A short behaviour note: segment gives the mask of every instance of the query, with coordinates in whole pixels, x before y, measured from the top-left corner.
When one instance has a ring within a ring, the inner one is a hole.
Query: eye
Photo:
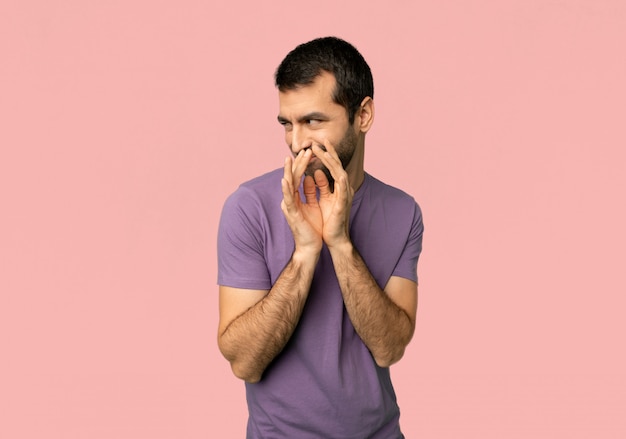
[[[279,123],[283,126],[286,131],[291,131],[292,129],[292,124],[290,122],[284,121],[280,121]]]
[[[321,120],[315,119],[307,119],[306,121],[307,125],[314,126],[319,125],[321,122]]]

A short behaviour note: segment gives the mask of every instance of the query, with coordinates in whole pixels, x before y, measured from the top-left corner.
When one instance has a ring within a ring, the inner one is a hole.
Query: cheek
[[[319,129],[311,132],[311,140],[319,145],[323,145],[326,139],[334,145],[337,140],[340,140],[341,136],[337,136],[337,134],[334,130],[328,129]]]
[[[345,134],[343,131],[339,130],[333,130],[332,132],[328,132],[325,137],[325,138],[329,140],[332,145],[336,147],[341,144],[341,143],[344,139]]]

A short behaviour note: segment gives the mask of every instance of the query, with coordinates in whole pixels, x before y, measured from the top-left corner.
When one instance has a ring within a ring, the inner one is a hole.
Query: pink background
[[[217,350],[216,228],[222,203],[240,182],[281,165],[285,154],[271,74],[284,55],[298,43],[330,33],[348,39],[360,49],[374,70],[377,118],[367,141],[366,168],[374,175],[413,194],[423,207],[426,229],[420,272],[420,298],[417,333],[403,360],[392,368],[407,438],[626,438],[625,272],[626,222],[626,2],[619,0],[445,0],[365,2],[289,2],[1,0],[0,15],[0,438],[98,439],[243,438],[247,419],[243,388]]]

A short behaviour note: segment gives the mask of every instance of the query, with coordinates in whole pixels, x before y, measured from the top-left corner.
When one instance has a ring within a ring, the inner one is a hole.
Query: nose
[[[297,125],[292,128],[291,134],[291,138],[290,147],[294,154],[297,154],[300,150],[312,147],[312,141],[309,134],[310,134],[306,128]]]

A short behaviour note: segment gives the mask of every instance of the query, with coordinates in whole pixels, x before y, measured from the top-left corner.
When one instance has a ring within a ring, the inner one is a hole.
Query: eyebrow
[[[324,121],[329,119],[327,115],[321,112],[313,112],[305,114],[298,119],[298,122],[300,122],[313,119],[314,120],[324,120]],[[290,123],[290,121],[282,116],[278,115],[277,119],[279,123]]]

